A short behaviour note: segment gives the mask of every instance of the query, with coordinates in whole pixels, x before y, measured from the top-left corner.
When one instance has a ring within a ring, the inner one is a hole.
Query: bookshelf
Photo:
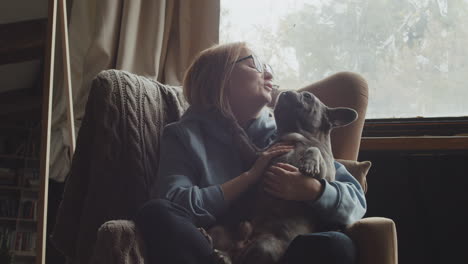
[[[21,122],[16,122],[15,127],[7,122],[0,123],[0,263],[35,263],[37,239],[39,182],[39,148],[40,120],[25,119],[21,119]]]
[[[70,69],[68,50],[68,26],[67,14],[71,9],[66,7],[73,1],[63,0],[53,0],[30,1],[6,1],[2,7],[6,13],[11,14],[11,19],[3,21],[0,25],[0,35],[9,37],[0,46],[0,65],[9,71],[0,78],[0,200],[4,209],[3,215],[0,206],[0,264],[36,263],[41,264],[53,262],[46,260],[46,249],[49,257],[54,250],[47,239],[48,225],[50,142],[55,64],[59,59],[58,52],[62,53],[61,59],[63,60],[62,70],[68,106],[67,113],[70,138],[75,139],[73,120]],[[24,12],[24,4],[27,2],[29,12]],[[76,142],[72,140],[71,156]],[[60,31],[60,40],[56,38],[56,31]],[[60,48],[56,50],[56,41]],[[57,198],[62,193],[57,193]]]
[[[41,206],[40,168],[39,151],[40,153],[43,86],[45,57],[48,23],[47,1],[29,1],[2,1],[2,11],[6,15],[0,25],[0,35],[9,37],[3,39],[0,48],[0,63],[3,73],[0,77],[0,245],[0,264],[40,263],[37,251],[40,247],[41,221]]]

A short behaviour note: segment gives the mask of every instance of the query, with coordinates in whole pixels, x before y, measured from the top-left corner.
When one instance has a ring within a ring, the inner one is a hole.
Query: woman
[[[291,150],[292,146],[278,144],[271,146],[258,157],[254,156],[256,148],[265,148],[273,141],[276,129],[274,119],[267,107],[273,100],[273,76],[270,68],[260,61],[244,42],[213,46],[200,53],[186,72],[183,85],[185,97],[191,106],[180,120],[165,127],[162,137],[158,184],[160,199],[151,200],[141,208],[136,218],[136,223],[143,233],[150,263],[210,263],[213,250],[203,234],[198,230],[199,226],[207,229],[218,221],[231,217],[232,204],[259,180],[276,191],[271,194],[281,198],[304,201],[311,205],[311,210],[319,210],[334,224],[343,226],[359,219],[365,214],[366,205],[363,191],[358,182],[338,163],[334,163],[337,168],[336,181],[331,183],[310,178],[305,183],[297,168],[286,164],[277,164],[267,167],[270,159]],[[285,255],[288,263],[307,263],[313,261],[320,263],[353,263],[355,259],[354,243],[339,231],[299,235],[290,245]],[[342,74],[318,84],[316,94],[327,104],[331,103],[320,96],[323,86],[346,79],[346,74]],[[347,131],[347,136],[361,136],[362,118],[351,134]],[[352,150],[339,158],[356,159],[358,146]]]

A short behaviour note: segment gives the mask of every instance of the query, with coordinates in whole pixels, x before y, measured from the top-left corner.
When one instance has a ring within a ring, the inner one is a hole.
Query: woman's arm
[[[346,225],[362,218],[366,211],[366,202],[364,192],[358,181],[339,163],[335,161],[336,177],[335,181],[331,182],[324,180],[317,180],[313,178],[303,177],[297,168],[288,164],[277,164],[269,168],[265,180],[265,190],[275,196],[283,199],[292,200],[305,201],[324,219],[329,223],[339,225]]]
[[[175,125],[169,125],[164,130],[161,139],[161,155],[158,172],[159,178],[157,184],[158,192],[158,196],[171,201],[185,208],[194,218],[197,225],[204,226],[214,223],[217,217],[226,210],[230,202],[237,198],[262,176],[271,158],[285,153],[291,150],[292,146],[284,145],[274,145],[266,151],[262,153],[250,170],[220,185],[213,185],[201,188],[198,185],[203,173],[195,164],[206,151],[201,143],[197,148],[192,149],[183,143],[187,135],[181,132],[179,127]]]
[[[220,185],[213,185],[202,188],[198,186],[200,179],[200,172],[197,168],[196,163],[197,153],[203,153],[203,150],[194,151],[190,149],[185,145],[183,136],[176,125],[169,125],[164,128],[161,138],[161,144],[157,186],[158,192],[158,197],[169,200],[179,205],[187,210],[193,217],[197,226],[205,226],[216,222],[216,216],[220,215],[227,207]]]
[[[272,146],[265,151],[260,154],[256,161],[251,169],[247,171],[227,182],[221,185],[224,195],[225,201],[230,202],[236,199],[253,184],[257,182],[263,175],[272,158],[286,153],[292,150],[294,146],[284,143],[276,144]]]
[[[319,211],[322,217],[333,224],[346,225],[354,222],[362,218],[366,212],[367,206],[365,195],[363,189],[359,183],[345,168],[342,164],[335,162],[336,172],[336,177],[334,182],[328,182],[322,179],[321,181],[324,187],[323,193],[317,200],[308,202],[311,206]]]

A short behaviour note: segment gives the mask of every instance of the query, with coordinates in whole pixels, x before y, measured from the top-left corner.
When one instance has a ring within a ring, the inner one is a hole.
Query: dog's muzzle
[[[300,106],[301,104],[299,97],[299,93],[298,93],[294,91],[285,91],[280,94],[278,100],[278,104],[290,107]]]

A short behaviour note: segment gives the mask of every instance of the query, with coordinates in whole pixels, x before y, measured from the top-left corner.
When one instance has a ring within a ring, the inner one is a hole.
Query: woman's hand
[[[236,199],[253,184],[257,182],[264,173],[272,158],[288,152],[292,150],[293,146],[289,144],[282,143],[275,144],[262,153],[257,159],[255,163],[251,169],[232,179],[220,185],[223,192],[225,200],[229,202]]]
[[[321,194],[323,190],[323,186],[317,179],[309,177],[304,177],[300,171],[295,167],[289,164],[281,163],[277,163],[277,164],[270,166],[265,174],[264,183],[264,187],[265,191],[274,196],[285,200],[306,201],[315,201]]]
[[[278,143],[273,145],[265,151],[260,154],[253,166],[248,172],[255,180],[255,181],[259,179],[264,173],[270,162],[272,158],[285,154],[293,150],[294,146],[289,143]]]

